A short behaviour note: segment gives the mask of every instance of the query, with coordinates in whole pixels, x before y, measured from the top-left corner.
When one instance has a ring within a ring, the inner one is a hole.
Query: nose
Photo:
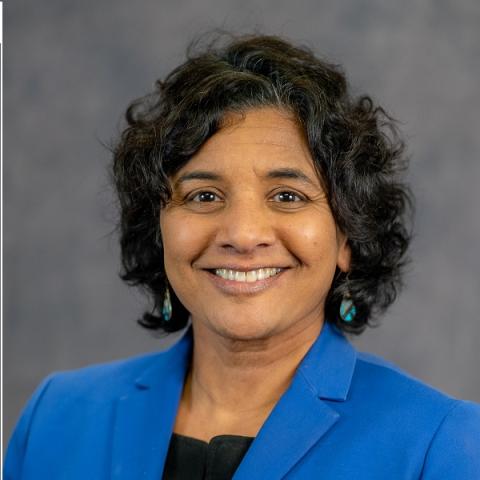
[[[218,218],[219,222],[216,239],[216,243],[223,251],[228,250],[232,253],[247,254],[251,254],[255,253],[257,249],[261,249],[272,246],[276,240],[276,232],[273,215],[265,203],[254,195],[243,194],[241,197],[231,201],[222,213],[221,218]]]

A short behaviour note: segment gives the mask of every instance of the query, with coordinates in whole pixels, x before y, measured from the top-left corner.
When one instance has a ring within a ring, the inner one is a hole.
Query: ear
[[[350,270],[351,258],[351,249],[346,236],[342,232],[338,231],[337,234],[338,242],[337,265],[340,270],[345,273]]]

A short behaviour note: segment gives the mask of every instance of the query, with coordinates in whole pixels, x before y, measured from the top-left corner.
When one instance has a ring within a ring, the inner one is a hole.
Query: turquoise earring
[[[349,323],[351,323],[354,319],[356,315],[356,308],[352,300],[348,297],[344,297],[341,303],[340,308],[340,316],[344,322]]]
[[[163,305],[162,310],[162,316],[164,321],[168,321],[171,319],[172,315],[172,308],[169,289],[167,285],[164,297]]]

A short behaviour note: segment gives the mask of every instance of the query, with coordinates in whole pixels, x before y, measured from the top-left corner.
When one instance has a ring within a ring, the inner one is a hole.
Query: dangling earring
[[[356,315],[356,308],[353,302],[350,297],[351,296],[345,296],[342,300],[340,307],[340,316],[344,322],[349,323],[351,323],[354,319]]]
[[[168,321],[171,319],[172,315],[172,307],[168,285],[167,285],[164,296],[164,298],[162,310],[162,316],[164,321]]]

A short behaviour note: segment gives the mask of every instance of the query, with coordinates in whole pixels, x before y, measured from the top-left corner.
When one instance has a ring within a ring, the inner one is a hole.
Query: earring
[[[162,310],[162,314],[163,320],[167,322],[171,319],[172,315],[172,308],[169,289],[167,285],[165,292]]]
[[[349,296],[343,298],[340,307],[340,316],[344,322],[349,323],[351,323],[354,319],[356,315],[356,308]]]

